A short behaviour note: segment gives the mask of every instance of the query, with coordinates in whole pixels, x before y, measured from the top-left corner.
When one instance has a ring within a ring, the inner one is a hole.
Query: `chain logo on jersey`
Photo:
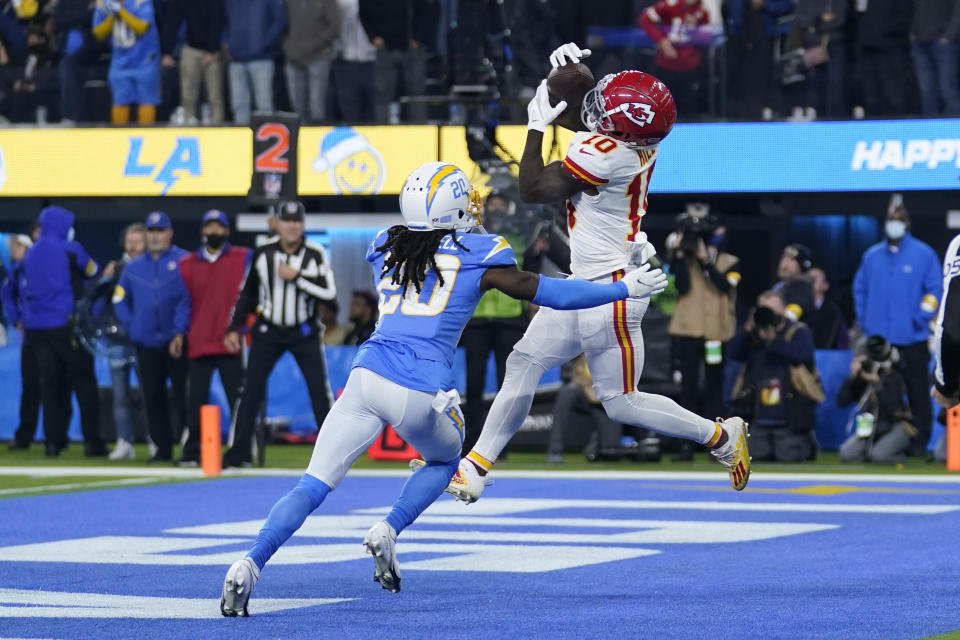
[[[655,112],[651,106],[645,103],[637,102],[627,102],[621,104],[614,109],[607,112],[608,117],[618,113],[623,113],[628,119],[637,124],[643,126],[651,124],[655,116]]]

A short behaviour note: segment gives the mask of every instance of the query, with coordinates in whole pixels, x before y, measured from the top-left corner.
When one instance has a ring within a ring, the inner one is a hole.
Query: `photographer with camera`
[[[744,364],[734,384],[732,398],[739,415],[751,415],[751,453],[755,461],[800,462],[814,457],[816,444],[813,434],[816,405],[825,398],[815,367],[813,335],[808,327],[787,317],[785,301],[780,293],[769,291],[760,294],[757,303],[745,325],[728,343],[728,353],[731,358]]]
[[[676,230],[668,237],[666,244],[670,257],[670,272],[674,275],[679,297],[669,326],[675,363],[681,375],[680,404],[690,410],[704,415],[719,416],[725,413],[722,401],[724,344],[734,335],[736,327],[735,308],[737,286],[741,278],[738,258],[723,251],[726,229],[722,221],[713,216],[704,216],[691,206],[691,210],[678,217]],[[692,459],[692,443],[684,440],[674,460],[682,461]],[[703,395],[698,394],[702,369],[704,373],[705,383]],[[697,405],[702,396],[702,406]]]
[[[883,336],[875,335],[867,339],[864,352],[856,356],[851,363],[850,375],[844,382],[838,393],[836,401],[838,406],[845,407],[856,403],[858,410],[854,419],[854,433],[840,446],[839,455],[842,462],[901,462],[906,459],[911,440],[918,432],[911,423],[912,417],[909,406],[905,401],[906,385],[903,376],[899,370],[899,353]]]

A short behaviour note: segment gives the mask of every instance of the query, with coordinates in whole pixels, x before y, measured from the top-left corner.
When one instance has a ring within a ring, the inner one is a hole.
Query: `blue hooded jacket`
[[[941,264],[937,255],[931,247],[916,239],[908,231],[896,249],[886,240],[870,247],[865,253],[854,280],[853,291],[857,317],[866,336],[881,335],[892,344],[902,346],[927,340],[930,334],[929,323],[936,313],[942,292]]]
[[[188,295],[179,271],[179,261],[189,253],[175,245],[155,259],[150,252],[146,252],[129,262],[123,270],[112,298],[115,314],[136,346],[151,348],[165,347],[176,334],[187,334],[188,327],[177,322],[176,309],[182,298]]]
[[[87,280],[98,274],[99,268],[80,244],[67,238],[74,221],[74,214],[58,206],[52,206],[42,210],[39,220],[41,231],[39,239],[27,252],[23,261],[24,288],[21,292],[23,324],[26,329],[42,330],[64,327],[70,323],[78,294]]]

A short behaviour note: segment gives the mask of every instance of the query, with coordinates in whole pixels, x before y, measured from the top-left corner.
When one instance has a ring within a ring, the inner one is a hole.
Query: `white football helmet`
[[[431,162],[420,166],[409,175],[401,191],[399,199],[401,212],[408,228],[417,231],[428,231],[438,229],[470,229],[481,226],[481,197],[462,170],[451,164],[443,162]]]

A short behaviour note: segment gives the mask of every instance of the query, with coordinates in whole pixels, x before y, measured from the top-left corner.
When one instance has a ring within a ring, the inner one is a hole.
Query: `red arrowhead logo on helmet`
[[[632,148],[655,146],[668,135],[676,121],[677,113],[675,102],[668,88],[654,76],[636,70],[629,70],[606,76],[584,98],[581,117],[585,125],[590,129],[620,141]]]

